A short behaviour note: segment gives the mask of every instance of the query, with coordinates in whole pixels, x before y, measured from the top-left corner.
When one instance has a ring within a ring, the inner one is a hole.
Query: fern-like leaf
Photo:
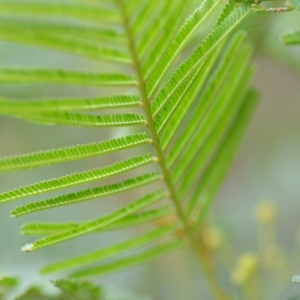
[[[56,99],[44,94],[43,99],[12,99],[4,97],[0,99],[0,115],[5,115],[45,125],[104,128],[109,127],[129,127],[132,132],[120,137],[92,143],[19,155],[0,159],[0,172],[17,171],[107,155],[109,162],[103,166],[96,166],[92,169],[34,183],[0,193],[0,203],[46,194],[45,200],[31,201],[12,210],[11,216],[19,216],[43,210],[116,195],[143,187],[139,198],[105,216],[98,216],[93,220],[76,221],[66,219],[63,223],[49,222],[29,222],[22,227],[22,232],[27,235],[43,235],[40,239],[24,246],[22,250],[29,252],[70,240],[90,233],[99,234],[104,231],[122,229],[152,222],[154,228],[148,229],[146,234],[111,245],[99,250],[45,266],[41,271],[46,273],[83,267],[70,275],[77,278],[101,275],[137,265],[184,247],[192,247],[199,256],[197,233],[232,159],[251,113],[255,97],[253,92],[249,92],[253,69],[250,62],[252,48],[246,43],[244,32],[232,33],[250,11],[250,4],[230,2],[214,20],[222,1],[216,0],[204,0],[200,4],[192,0],[173,0],[171,7],[169,2],[156,0],[130,1],[121,0],[93,1],[43,2],[28,0],[2,0],[0,4],[0,39],[7,41],[69,53],[97,60],[99,71],[87,71],[63,69],[54,65],[49,68],[40,68],[36,66],[4,67],[0,68],[0,85],[41,84],[83,86],[87,89],[97,86],[99,93],[93,98],[74,98],[66,96]],[[65,192],[68,188],[108,178],[111,182],[73,192]],[[127,148],[135,152],[132,158],[122,158],[112,162],[109,155],[114,152],[119,158]],[[64,289],[73,288],[73,282],[57,282]],[[204,25],[209,17],[212,25],[207,31]],[[47,194],[59,190],[63,193],[53,196]],[[131,251],[124,259],[116,257]],[[97,262],[98,266],[84,267]],[[199,28],[204,39],[199,38]],[[101,262],[110,257],[110,262]],[[148,249],[150,243],[156,244]]]

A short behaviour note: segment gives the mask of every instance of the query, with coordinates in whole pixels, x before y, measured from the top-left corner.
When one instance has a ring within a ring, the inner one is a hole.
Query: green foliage
[[[6,202],[61,190],[61,195],[27,203],[14,209],[10,214],[15,217],[43,210],[118,194],[123,200],[123,192],[140,188],[137,199],[132,199],[115,211],[96,219],[78,222],[67,220],[63,223],[51,223],[39,222],[25,224],[22,229],[23,234],[44,235],[41,239],[24,246],[22,250],[30,252],[88,234],[151,223],[155,228],[148,228],[144,235],[56,263],[52,263],[41,269],[42,274],[83,267],[70,275],[77,278],[101,275],[133,266],[161,256],[181,248],[192,246],[197,254],[197,235],[214,197],[237,149],[257,100],[257,95],[249,88],[254,69],[250,64],[252,49],[246,41],[244,32],[234,32],[236,27],[250,13],[250,4],[244,3],[227,5],[206,36],[195,48],[191,50],[191,38],[197,37],[198,30],[220,4],[218,0],[205,0],[192,11],[195,4],[193,0],[176,0],[170,6],[168,1],[146,1],[112,0],[99,3],[72,1],[65,3],[58,1],[41,3],[29,1],[0,1],[0,38],[5,41],[62,51],[92,59],[105,66],[100,70],[112,70],[103,72],[72,70],[58,68],[18,67],[0,68],[0,84],[49,84],[95,86],[101,89],[101,97],[68,98],[54,99],[24,100],[0,98],[0,114],[44,125],[51,125],[83,127],[133,127],[135,133],[87,144],[20,155],[0,159],[0,172],[18,171],[118,153],[124,159],[99,168],[38,182],[1,193],[0,202]],[[82,299],[97,299],[94,288],[87,284],[79,285],[70,281],[58,281],[54,283],[66,292],[77,291]],[[99,180],[99,186],[68,193],[65,189],[86,184]],[[127,159],[125,149],[131,149],[136,153],[133,157]],[[102,184],[101,180],[110,178],[110,184]],[[126,174],[133,169],[137,175]],[[117,257],[129,251],[134,252],[121,257]],[[116,177],[121,174],[126,178],[121,180]],[[39,290],[31,290],[32,296]],[[146,208],[155,203],[155,208]],[[101,262],[110,257],[110,262]]]
[[[19,283],[17,279],[12,277],[2,277],[0,280],[0,296],[2,300],[7,294],[9,292],[15,288],[18,284]]]
[[[103,299],[102,292],[99,287],[96,286],[89,282],[84,282],[86,281],[81,282],[73,281],[72,280],[60,279],[61,280],[57,280],[53,281],[53,283],[56,287],[60,288],[67,297],[71,297],[69,296],[75,297],[81,300],[101,300]]]
[[[295,31],[285,34],[282,39],[283,39],[283,42],[290,45],[295,44],[300,44],[300,30],[295,30]]]
[[[62,279],[52,281],[52,284],[60,290],[57,294],[52,296],[44,292],[42,288],[37,286],[32,286],[15,298],[15,300],[66,300],[70,299],[83,300],[104,300],[104,297],[102,289],[95,285],[89,282],[85,281],[70,280]],[[6,297],[10,291],[17,287],[19,283],[17,279],[12,277],[5,277],[0,280],[0,295],[2,300],[7,299]]]
[[[300,1],[298,0],[289,0],[288,2],[291,7],[295,10],[300,10]]]

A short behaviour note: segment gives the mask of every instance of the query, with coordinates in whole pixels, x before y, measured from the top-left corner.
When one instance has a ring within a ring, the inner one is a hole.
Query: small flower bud
[[[278,213],[277,207],[273,204],[269,202],[265,202],[258,205],[256,209],[256,216],[259,223],[265,225],[272,224],[276,221]]]
[[[231,275],[232,280],[236,285],[240,285],[241,286],[245,285],[254,278],[257,272],[258,268],[258,261],[257,256],[251,253],[245,253],[238,258],[236,266]]]
[[[214,227],[209,227],[204,230],[203,229],[202,235],[203,241],[207,248],[208,247],[210,249],[215,250],[221,247],[223,243],[224,240],[222,234],[218,228]]]

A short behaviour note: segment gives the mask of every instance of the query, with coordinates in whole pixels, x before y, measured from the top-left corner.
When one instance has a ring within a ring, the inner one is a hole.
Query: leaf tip
[[[21,251],[26,252],[32,252],[33,250],[33,244],[27,244],[21,248]]]
[[[294,275],[292,278],[292,282],[295,283],[300,283],[300,275]]]

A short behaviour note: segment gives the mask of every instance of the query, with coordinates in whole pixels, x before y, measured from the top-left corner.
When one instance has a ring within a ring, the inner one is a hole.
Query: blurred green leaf
[[[289,45],[294,44],[300,44],[300,29],[299,29],[297,30],[296,30],[292,32],[285,34],[282,38],[282,39],[284,43]]]

